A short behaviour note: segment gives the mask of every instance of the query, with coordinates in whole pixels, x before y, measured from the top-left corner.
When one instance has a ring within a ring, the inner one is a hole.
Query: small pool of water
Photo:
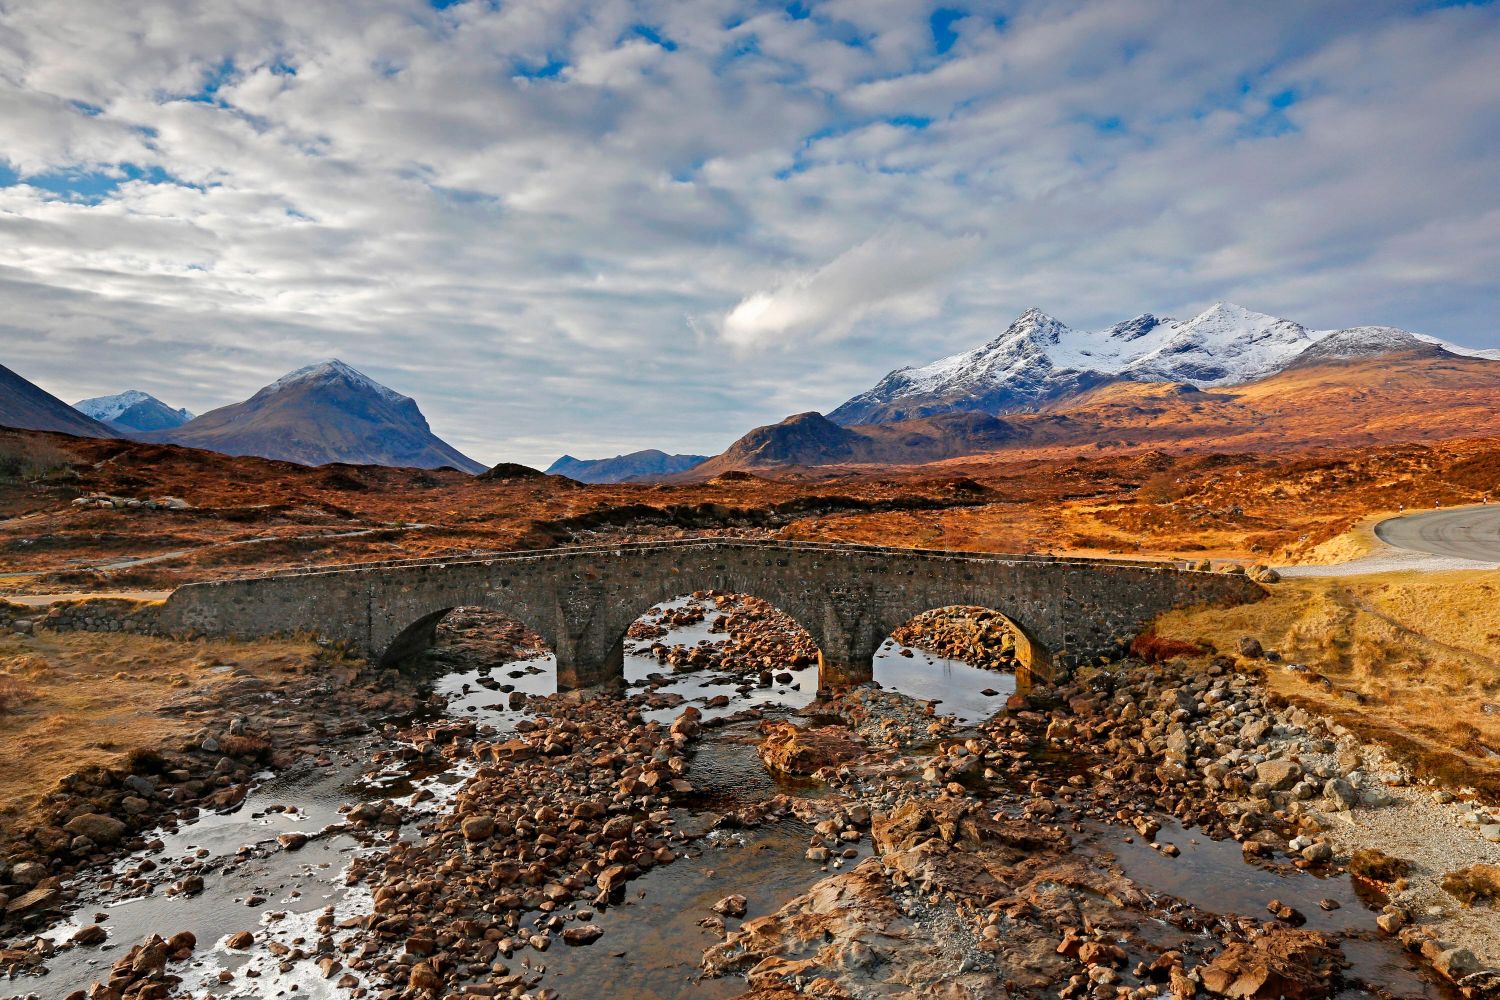
[[[721,938],[699,922],[715,916],[712,904],[731,893],[746,896],[748,920],[774,912],[827,874],[823,867],[804,858],[812,829],[791,819],[754,829],[712,833],[692,846],[690,857],[655,869],[629,884],[623,903],[605,910],[593,919],[606,933],[592,945],[575,949],[557,945],[541,959],[546,971],[543,983],[560,991],[564,997],[629,997],[633,1000],[722,1000],[744,994],[747,985],[740,979],[699,979],[701,953]],[[867,837],[858,846],[859,858],[842,862],[848,868],[870,853]],[[742,919],[722,918],[727,930],[738,926]]]
[[[1299,927],[1341,936],[1340,948],[1351,966],[1343,975],[1349,986],[1338,995],[1339,1000],[1374,998],[1385,1000],[1450,1000],[1458,994],[1416,963],[1395,940],[1378,932],[1375,919],[1382,901],[1357,888],[1348,874],[1324,877],[1288,866],[1267,865],[1245,861],[1240,844],[1232,840],[1213,840],[1168,818],[1154,840],[1175,845],[1183,852],[1175,859],[1152,849],[1144,838],[1133,837],[1122,828],[1091,824],[1087,827],[1099,836],[1092,848],[1112,854],[1131,881],[1147,892],[1172,895],[1204,912],[1219,915],[1237,914],[1268,921],[1267,905],[1273,898],[1293,907],[1307,919]],[[1325,910],[1319,904],[1326,899],[1338,903],[1337,909]]]
[[[1306,919],[1306,929],[1333,932],[1375,931],[1375,913],[1370,910],[1347,876],[1323,877],[1291,867],[1268,866],[1246,861],[1240,844],[1232,839],[1214,840],[1195,830],[1188,830],[1175,820],[1162,817],[1162,828],[1154,840],[1177,846],[1182,853],[1175,859],[1149,847],[1150,842],[1118,827],[1092,826],[1101,835],[1097,846],[1113,855],[1133,882],[1149,891],[1169,894],[1211,914],[1236,914],[1270,920],[1266,905],[1275,898],[1301,912]],[[1338,903],[1337,909],[1322,910],[1320,902],[1326,899]]]
[[[1013,673],[984,670],[959,660],[945,658],[917,649],[887,642],[874,657],[874,679],[883,687],[917,699],[938,701],[937,712],[954,716],[962,724],[974,724],[988,719],[1005,708],[1007,699],[1016,690],[1017,680]],[[904,649],[912,653],[909,657],[901,654]]]

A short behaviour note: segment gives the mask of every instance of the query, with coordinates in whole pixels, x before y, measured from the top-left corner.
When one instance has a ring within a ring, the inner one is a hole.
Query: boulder
[[[572,946],[579,946],[591,944],[604,934],[603,929],[593,924],[585,924],[568,928],[564,931],[562,936],[565,944]]]
[[[486,840],[494,834],[496,826],[494,817],[486,815],[471,815],[463,819],[461,823],[461,830],[465,839],[471,842]]]
[[[713,909],[716,913],[726,916],[735,917],[743,917],[747,911],[747,899],[742,895],[734,894],[723,898],[714,904]]]
[[[77,836],[84,836],[94,843],[102,845],[111,845],[119,841],[128,829],[125,823],[113,817],[97,813],[85,813],[74,817],[63,826],[66,831]]]
[[[1337,954],[1327,938],[1315,932],[1282,929],[1277,928],[1248,943],[1233,943],[1200,971],[1202,984],[1214,995],[1242,1000],[1319,1000],[1331,994],[1331,982],[1339,967]]]
[[[761,723],[762,742],[758,753],[768,769],[786,774],[804,776],[813,774],[825,767],[836,767],[865,753],[865,746],[847,730],[841,727],[799,728],[785,721],[766,721]]]
[[[1293,787],[1302,776],[1303,770],[1297,762],[1281,759],[1263,761],[1255,767],[1258,780],[1264,782],[1274,790],[1285,791]]]
[[[1442,975],[1451,980],[1456,981],[1480,971],[1481,967],[1475,955],[1468,948],[1454,947],[1441,951],[1433,960],[1433,968]]]

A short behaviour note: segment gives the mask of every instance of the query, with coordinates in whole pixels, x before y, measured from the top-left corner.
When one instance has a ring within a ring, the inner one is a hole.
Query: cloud
[[[812,339],[827,341],[842,339],[864,318],[873,314],[896,314],[912,320],[936,312],[942,295],[934,295],[934,283],[952,280],[957,269],[978,254],[981,239],[973,234],[951,237],[908,227],[887,229],[855,245],[818,269],[793,276],[770,291],[757,292],[741,300],[723,319],[722,334],[730,344],[741,349]]]
[[[0,34],[0,360],[70,400],[135,386],[200,412],[243,397],[287,370],[333,354],[417,398],[437,431],[483,460],[604,454],[650,446],[704,453],[792,410],[830,409],[886,372],[990,340],[1019,310],[1035,304],[1082,328],[1148,310],[1183,314],[1221,297],[1321,327],[1388,322],[1480,347],[1500,346],[1493,226],[1500,213],[1500,99],[1491,83],[1500,7],[1338,0],[1314,5],[1162,4],[1155,1],[964,3],[949,46],[935,34],[929,8],[899,0],[829,0],[794,18],[784,4],[729,0],[534,0],[525,4],[228,0],[221,3],[6,0]]]

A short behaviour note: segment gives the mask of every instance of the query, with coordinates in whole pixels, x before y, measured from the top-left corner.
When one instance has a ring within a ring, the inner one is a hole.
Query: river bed
[[[63,949],[48,962],[49,976],[13,982],[11,997],[61,998],[107,976],[114,958],[149,934],[191,931],[199,943],[193,959],[173,970],[196,995],[232,998],[277,996],[342,997],[349,993],[307,961],[296,961],[298,949],[325,934],[342,937],[339,923],[370,911],[371,899],[363,885],[347,885],[350,864],[359,852],[379,851],[345,830],[342,814],[357,803],[399,797],[422,804],[415,818],[383,836],[413,838],[420,818],[441,809],[472,768],[416,755],[387,735],[339,749],[329,766],[300,766],[260,782],[236,810],[202,816],[160,836],[162,847],[125,858],[105,878],[96,873],[73,918],[48,934],[63,943],[81,926],[98,921],[110,934],[103,947]],[[835,869],[870,854],[868,837],[858,844],[855,859],[818,864],[804,859],[811,828],[784,818],[751,830],[715,830],[688,843],[681,858],[629,883],[624,899],[592,917],[605,934],[591,947],[557,949],[516,959],[514,968],[564,996],[695,997],[718,1000],[743,993],[743,981],[698,979],[699,955],[720,937],[710,925],[715,900],[735,892],[747,897],[749,918],[770,913]],[[1206,912],[1262,915],[1267,901],[1277,897],[1305,914],[1308,928],[1346,934],[1345,952],[1369,987],[1347,990],[1342,997],[1450,997],[1388,940],[1374,935],[1374,913],[1346,876],[1322,880],[1304,872],[1246,863],[1236,842],[1204,839],[1166,819],[1158,839],[1178,845],[1182,856],[1169,859],[1117,826],[1092,826],[1080,850],[1112,854],[1131,879],[1150,894],[1184,900]],[[746,679],[708,670],[673,672],[638,643],[626,649],[625,683],[683,699],[680,704],[642,714],[667,724],[691,703],[712,721],[756,706],[769,716],[795,719],[817,690],[817,667],[789,670],[791,680],[747,687]],[[724,809],[777,795],[821,795],[825,791],[808,781],[771,777],[756,757],[756,724],[750,721],[709,729],[690,755],[694,796],[677,817],[680,828],[709,827]],[[1016,678],[888,643],[876,660],[876,682],[912,697],[939,701],[937,710],[971,726],[1002,710]],[[511,707],[510,694],[545,695],[555,692],[555,660],[541,657],[458,666],[435,678],[432,690],[446,699],[446,717],[472,720],[496,735],[510,733],[529,709]],[[704,621],[672,630],[671,642],[690,646],[723,638]],[[258,942],[250,951],[230,951],[223,941],[239,931],[254,931]],[[203,878],[202,893],[167,895],[167,886],[191,875]],[[307,842],[289,851],[276,838],[301,833]],[[155,887],[143,896],[133,885],[143,878]],[[664,607],[679,609],[694,599],[682,598]]]

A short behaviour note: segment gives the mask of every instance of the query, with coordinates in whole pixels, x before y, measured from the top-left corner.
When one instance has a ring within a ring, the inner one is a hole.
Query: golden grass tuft
[[[1471,907],[1476,903],[1500,900],[1500,866],[1479,863],[1446,874],[1442,882],[1443,889],[1460,901],[1466,907]]]

